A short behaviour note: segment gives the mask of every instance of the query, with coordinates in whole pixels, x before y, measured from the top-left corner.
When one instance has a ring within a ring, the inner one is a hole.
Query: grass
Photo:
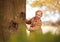
[[[38,35],[34,34],[36,35],[32,34],[32,36],[28,37],[27,37],[25,29],[26,29],[26,28],[25,24],[20,23],[22,24],[19,26],[19,30],[15,33],[12,33],[10,39],[10,41],[8,42],[60,42],[60,35],[52,35],[50,32],[45,34],[39,34]]]

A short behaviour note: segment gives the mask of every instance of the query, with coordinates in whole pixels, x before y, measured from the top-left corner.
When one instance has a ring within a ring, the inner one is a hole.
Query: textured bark
[[[8,42],[8,41],[10,37],[10,33],[8,29],[9,28],[9,24],[10,20],[12,20],[16,15],[17,17],[17,13],[18,14],[22,11],[26,12],[25,11],[25,0],[0,0],[0,42]],[[24,3],[23,4],[23,2],[24,2]],[[18,17],[18,19],[19,19],[19,18]],[[17,19],[17,21],[18,21],[18,20]]]

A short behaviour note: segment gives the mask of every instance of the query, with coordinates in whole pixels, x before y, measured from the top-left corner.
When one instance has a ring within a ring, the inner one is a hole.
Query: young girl
[[[40,31],[38,32],[42,32],[41,27],[42,23],[41,19],[42,15],[42,11],[38,10],[39,11],[36,11],[35,17],[34,17],[31,19],[27,21],[26,20],[26,24],[30,24],[30,28],[26,28],[31,32],[35,31],[34,32]]]

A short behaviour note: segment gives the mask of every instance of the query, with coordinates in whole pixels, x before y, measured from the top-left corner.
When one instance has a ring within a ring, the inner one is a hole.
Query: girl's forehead
[[[36,14],[43,14],[41,13],[43,12],[40,11],[36,12]]]

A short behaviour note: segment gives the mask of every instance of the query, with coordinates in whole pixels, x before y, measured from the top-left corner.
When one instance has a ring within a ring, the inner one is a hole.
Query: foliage
[[[40,7],[44,6],[48,6],[49,11],[50,9],[53,10],[60,10],[60,0],[36,0],[32,2],[31,6],[34,7],[38,7],[36,6]]]

